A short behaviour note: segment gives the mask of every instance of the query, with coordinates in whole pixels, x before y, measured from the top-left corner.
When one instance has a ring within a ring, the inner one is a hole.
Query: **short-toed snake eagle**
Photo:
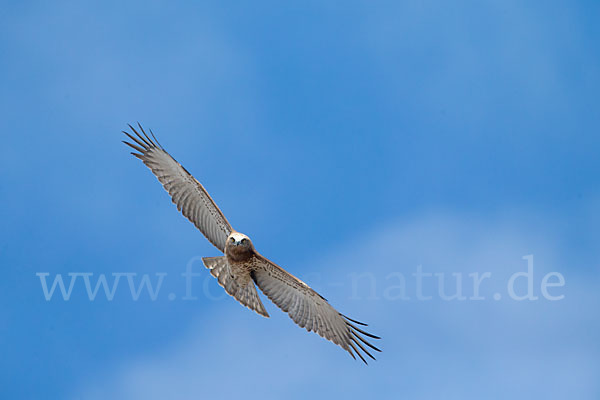
[[[124,132],[132,142],[123,141],[138,152],[131,153],[149,167],[170,195],[178,210],[196,226],[214,246],[224,253],[224,256],[203,258],[203,262],[227,293],[244,305],[265,317],[269,316],[262,303],[256,290],[255,283],[267,297],[292,318],[295,323],[309,331],[313,331],[343,348],[354,358],[356,353],[366,364],[365,359],[359,349],[374,360],[372,355],[365,346],[376,351],[381,351],[362,336],[376,339],[380,338],[362,330],[358,325],[367,325],[344,316],[332,307],[324,298],[302,281],[258,253],[255,249],[249,237],[234,230],[218,207],[201,184],[180,164],[164,150],[151,132],[152,140],[138,123],[140,133],[130,125],[132,133]]]

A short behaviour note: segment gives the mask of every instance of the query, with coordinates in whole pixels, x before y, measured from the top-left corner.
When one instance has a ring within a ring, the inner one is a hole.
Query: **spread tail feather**
[[[202,258],[204,265],[209,269],[211,274],[217,278],[219,285],[223,287],[227,293],[236,299],[243,305],[263,316],[268,318],[269,316],[258,295],[256,288],[252,279],[249,279],[245,282],[240,282],[232,273],[229,265],[225,256],[218,257],[206,257]]]

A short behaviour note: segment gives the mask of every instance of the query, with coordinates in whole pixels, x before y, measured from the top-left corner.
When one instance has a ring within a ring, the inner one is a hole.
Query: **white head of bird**
[[[254,247],[249,237],[246,235],[239,232],[232,232],[229,236],[226,243],[225,249],[225,253],[228,257],[234,261],[242,261],[246,260],[251,257],[254,253]]]

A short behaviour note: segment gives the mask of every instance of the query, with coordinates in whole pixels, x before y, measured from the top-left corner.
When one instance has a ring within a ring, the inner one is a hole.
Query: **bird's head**
[[[226,244],[225,253],[234,259],[243,259],[249,256],[254,253],[254,247],[249,237],[241,233],[237,232],[232,232],[229,236]]]

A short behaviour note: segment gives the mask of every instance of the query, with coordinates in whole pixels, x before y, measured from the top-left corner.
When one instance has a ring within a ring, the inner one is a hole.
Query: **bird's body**
[[[325,299],[303,282],[257,252],[249,237],[234,230],[202,185],[161,147],[152,134],[153,141],[139,125],[142,136],[130,125],[134,135],[124,132],[134,143],[124,142],[139,153],[131,153],[142,161],[149,167],[166,189],[179,210],[205,235],[210,242],[223,252],[223,256],[203,258],[203,262],[227,293],[245,306],[265,317],[269,316],[257,293],[256,286],[272,301],[292,318],[296,324],[316,333],[342,347],[354,358],[355,353],[366,363],[358,348],[370,357],[375,359],[363,345],[375,350],[381,351],[365,340],[362,335],[375,339],[379,338],[364,331],[356,325],[366,325],[349,318],[336,311]]]

